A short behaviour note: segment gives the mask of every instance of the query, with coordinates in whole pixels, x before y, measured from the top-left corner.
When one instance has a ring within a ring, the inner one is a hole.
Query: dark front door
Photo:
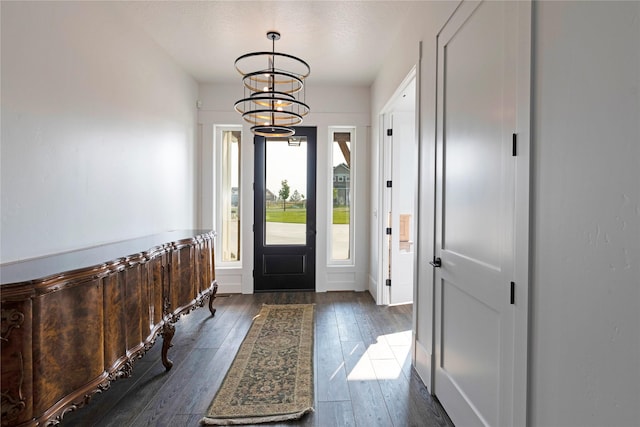
[[[316,127],[296,127],[295,136],[287,138],[254,137],[255,152],[254,229],[254,292],[315,290],[316,195]]]

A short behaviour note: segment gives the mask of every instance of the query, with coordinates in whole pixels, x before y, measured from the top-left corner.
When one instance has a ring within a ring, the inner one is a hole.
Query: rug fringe
[[[239,418],[220,418],[204,417],[200,420],[200,424],[205,425],[233,425],[254,424],[276,422],[294,420],[298,419],[309,413],[314,412],[314,408],[310,407],[300,411],[287,414],[280,414],[271,416]]]

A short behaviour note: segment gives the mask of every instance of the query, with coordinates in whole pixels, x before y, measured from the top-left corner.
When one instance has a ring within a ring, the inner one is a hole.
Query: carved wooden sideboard
[[[163,335],[162,361],[167,370],[173,365],[167,356],[178,318],[203,304],[208,298],[211,315],[216,314],[212,305],[217,289],[214,274],[213,245],[214,232],[203,230],[187,230],[170,232],[58,255],[0,266],[1,340],[1,426],[37,426],[59,424],[66,413],[85,405],[95,393],[108,389],[112,380],[131,375],[134,360],[143,356],[151,347],[159,335]]]

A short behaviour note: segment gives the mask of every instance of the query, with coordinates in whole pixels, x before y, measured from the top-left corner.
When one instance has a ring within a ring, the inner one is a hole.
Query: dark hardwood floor
[[[376,306],[369,293],[338,292],[334,293],[278,293],[220,296],[216,300],[217,313],[213,318],[205,307],[179,319],[169,357],[175,362],[172,370],[166,372],[160,360],[161,337],[149,352],[135,364],[132,377],[115,381],[109,390],[94,397],[89,405],[65,416],[61,426],[197,426],[220,385],[252,321],[263,303],[315,303],[315,412],[296,422],[268,425],[325,427],[332,426],[453,426],[440,405],[430,395],[411,366],[410,346],[412,309],[410,305],[391,307]]]

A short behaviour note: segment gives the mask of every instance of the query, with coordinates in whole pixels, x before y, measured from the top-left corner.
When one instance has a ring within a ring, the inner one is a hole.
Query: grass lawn
[[[306,209],[300,208],[289,208],[284,212],[281,207],[279,208],[267,208],[266,213],[266,221],[269,222],[294,223],[306,223]]]
[[[349,224],[349,207],[334,207],[333,210],[333,224]]]
[[[306,219],[306,208],[299,208],[289,207],[284,212],[281,206],[279,207],[267,207],[266,212],[266,221],[269,222],[296,223],[305,223]],[[347,207],[333,208],[333,224],[349,224],[349,208]]]

